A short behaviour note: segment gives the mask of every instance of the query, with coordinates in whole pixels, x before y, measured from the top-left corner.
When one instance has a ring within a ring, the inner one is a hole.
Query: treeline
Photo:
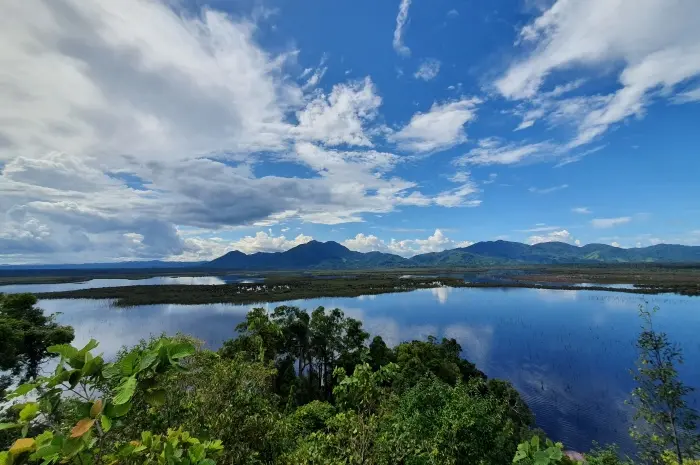
[[[96,355],[96,341],[78,349],[64,343],[42,348],[44,352],[61,358],[51,376],[36,376],[7,397],[15,402],[0,421],[0,465],[72,463],[81,465],[122,463],[195,464],[510,464],[539,465],[572,463],[560,444],[551,443],[535,426],[532,412],[509,382],[489,379],[472,364],[460,357],[461,348],[455,339],[409,341],[390,349],[379,336],[370,340],[360,321],[345,316],[342,311],[318,308],[310,313],[295,307],[281,306],[270,312],[260,308],[253,309],[236,329],[238,334],[215,353],[186,336],[156,338],[122,350],[111,364]],[[696,455],[698,444],[694,413],[684,402],[688,389],[678,381],[675,371],[679,351],[651,325],[651,313],[645,313],[645,328],[639,339],[640,363],[635,400],[643,427],[635,431],[637,441],[644,446],[636,463],[686,463]],[[614,446],[590,451],[585,458],[591,465],[613,465],[633,462],[619,457]],[[4,318],[6,301],[0,301],[0,318]]]

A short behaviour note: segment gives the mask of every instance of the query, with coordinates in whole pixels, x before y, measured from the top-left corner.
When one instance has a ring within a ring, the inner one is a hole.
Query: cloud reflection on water
[[[186,332],[204,341],[213,349],[234,335],[234,329],[251,307],[258,306],[271,310],[280,305],[295,305],[310,311],[319,306],[343,309],[347,315],[362,320],[365,328],[372,336],[381,335],[389,345],[430,335],[455,338],[463,348],[464,355],[490,376],[509,380],[516,386],[536,414],[539,425],[555,439],[564,441],[571,448],[588,449],[591,440],[628,444],[624,400],[633,385],[628,370],[636,359],[633,344],[639,325],[636,310],[641,298],[636,295],[594,291],[515,289],[456,289],[438,288],[412,292],[350,298],[326,298],[241,306],[224,304],[204,305],[156,305],[125,309],[110,308],[109,302],[84,300],[42,301],[41,306],[50,312],[63,311],[58,320],[76,327],[76,344],[83,344],[91,337],[98,339],[107,357],[113,356],[122,345],[131,345],[152,334]],[[646,296],[652,305],[660,303],[659,325],[685,349],[684,376],[696,385],[700,379],[700,347],[695,340],[694,331],[700,324],[700,299],[676,296]]]

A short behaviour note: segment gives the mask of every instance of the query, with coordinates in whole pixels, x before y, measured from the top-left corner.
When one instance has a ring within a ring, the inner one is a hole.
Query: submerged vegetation
[[[296,307],[280,306],[271,311],[255,307],[236,328],[237,334],[214,353],[186,335],[157,337],[121,351],[110,364],[98,354],[96,340],[79,349],[63,343],[44,348],[44,355],[59,357],[56,369],[48,376],[34,375],[6,398],[10,401],[0,422],[0,465],[32,463],[51,464],[274,464],[503,464],[540,465],[573,463],[577,458],[536,428],[531,410],[509,382],[487,378],[475,365],[460,357],[461,348],[455,339],[429,337],[389,347],[379,335],[370,340],[360,321],[345,316],[341,310],[318,308],[309,313]],[[641,368],[634,373],[638,384],[634,399],[640,417],[633,434],[639,445],[639,458],[620,458],[616,447],[594,447],[584,458],[590,465],[645,464],[688,464],[700,454],[695,415],[684,400],[690,389],[677,380],[680,351],[651,326],[651,313],[641,312],[646,322],[638,341]],[[41,313],[26,294],[24,312]]]

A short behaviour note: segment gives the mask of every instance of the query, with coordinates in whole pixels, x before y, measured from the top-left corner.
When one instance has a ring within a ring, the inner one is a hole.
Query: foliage
[[[46,350],[50,345],[70,343],[75,335],[71,327],[58,325],[54,320],[54,316],[46,316],[40,308],[36,308],[37,298],[30,294],[12,294],[8,295],[0,294],[0,350],[0,371],[8,371],[15,376],[20,376],[23,382],[37,376],[41,362],[50,355]],[[10,384],[6,380],[5,387]]]
[[[204,349],[189,336],[157,337],[120,351],[113,363],[106,363],[100,355],[92,355],[98,343],[91,341],[82,350],[62,343],[45,349],[46,354],[60,356],[59,365],[51,376],[37,377],[19,387],[10,396],[15,403],[0,424],[1,434],[13,435],[6,451],[0,453],[0,465],[31,464],[156,464],[209,465],[213,463],[294,465],[303,464],[427,465],[431,464],[520,465],[572,464],[560,445],[533,429],[535,418],[515,388],[508,382],[488,378],[471,363],[461,358],[461,348],[455,339],[408,341],[390,349],[379,335],[371,340],[359,321],[345,316],[342,311],[319,308],[310,313],[296,307],[282,306],[270,311],[254,308],[237,328],[240,337],[226,343],[218,353]],[[643,390],[635,397],[642,422],[681,419],[675,425],[689,425],[694,415],[681,398],[690,391],[677,381],[676,364],[681,360],[679,351],[651,326],[651,315],[644,314],[646,325],[638,343],[642,356],[636,378]],[[585,455],[588,465],[632,465],[619,457],[616,447],[595,448]],[[676,450],[652,436],[653,460],[645,458],[644,463],[679,465]],[[684,465],[697,465],[691,460],[693,432],[679,429],[683,437]],[[673,405],[677,416],[667,415]]]
[[[385,383],[392,378],[397,368],[391,363],[374,372],[368,363],[356,366],[353,374],[348,376],[343,368],[337,368],[334,372],[337,382],[334,392],[339,412],[326,420],[326,429],[322,431],[314,431],[298,442],[296,449],[281,459],[283,463],[334,464],[361,464],[376,463],[375,448],[376,437],[380,416],[378,410],[388,391]]]
[[[426,341],[413,341],[400,344],[395,348],[395,359],[400,368],[400,372],[397,377],[396,387],[399,391],[408,389],[414,385],[427,374],[431,373],[441,380],[451,385],[455,385],[460,380],[468,380],[472,378],[485,378],[484,374],[471,363],[461,357],[461,347],[455,339],[443,338],[439,344],[435,337],[429,336]]]
[[[687,386],[679,379],[677,368],[683,361],[681,350],[677,345],[669,341],[667,335],[654,329],[652,317],[658,309],[648,310],[645,306],[640,305],[640,316],[644,323],[636,344],[639,355],[637,370],[632,374],[638,386],[633,390],[631,402],[636,409],[635,420],[643,421],[642,425],[635,425],[631,430],[631,434],[637,443],[640,457],[647,463],[659,464],[664,462],[663,457],[667,450],[673,451],[677,464],[700,455],[700,435],[698,431],[698,413],[688,405],[686,398],[694,390]]]
[[[632,465],[632,462],[628,459],[624,459],[620,458],[619,451],[616,445],[610,445],[606,447],[601,447],[596,443],[594,442],[592,450],[585,454],[587,465]]]
[[[91,354],[98,344],[94,339],[81,349],[65,344],[51,346],[46,349],[49,353],[59,355],[60,360],[52,376],[36,377],[32,383],[19,386],[8,398],[17,399],[31,395],[36,399],[14,405],[13,409],[18,413],[14,422],[1,427],[18,431],[19,436],[8,450],[0,454],[0,464],[7,465],[40,462],[44,464],[65,463],[84,464],[101,463],[162,463],[188,465],[210,465],[222,449],[220,441],[200,441],[181,429],[169,430],[164,434],[155,434],[143,430],[137,440],[122,441],[118,432],[123,428],[123,419],[131,409],[134,397],[140,393],[154,408],[162,405],[165,386],[159,382],[170,370],[185,370],[180,361],[194,354],[194,347],[190,344],[163,338],[156,345],[141,353],[134,352],[115,363],[106,364],[101,356]],[[29,436],[30,430],[43,429],[40,434]],[[67,411],[73,412],[73,417],[62,415]]]
[[[436,464],[486,464],[509,463],[521,438],[517,427],[509,418],[506,406],[492,395],[485,392],[483,379],[476,378],[466,383],[460,381],[453,387],[432,375],[428,375],[399,397],[395,409],[382,420],[380,450],[381,463]]]
[[[555,443],[548,439],[545,440],[545,444],[542,446],[539,436],[533,436],[530,441],[525,441],[518,445],[516,454],[513,459],[513,463],[518,463],[522,465],[546,465],[562,463],[565,458],[563,451],[563,444],[559,442]]]

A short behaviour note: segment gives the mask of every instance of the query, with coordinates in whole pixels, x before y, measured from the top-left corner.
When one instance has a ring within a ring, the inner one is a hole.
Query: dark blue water
[[[258,305],[268,308],[284,304],[310,309],[320,305],[330,308],[340,307],[348,315],[362,320],[371,335],[379,334],[390,344],[432,335],[456,338],[463,347],[464,355],[490,376],[512,381],[536,415],[537,422],[553,439],[563,441],[569,449],[587,450],[594,439],[602,443],[616,442],[629,449],[628,428],[631,415],[624,402],[633,386],[629,371],[636,358],[633,344],[639,329],[638,308],[644,297],[632,294],[583,290],[483,289],[436,288],[405,293],[349,298],[331,298]],[[40,302],[44,310],[63,313],[58,320],[76,327],[77,344],[85,343],[91,336],[101,341],[101,349],[109,358],[123,345],[130,345],[151,334],[186,332],[200,338],[212,349],[234,335],[234,329],[250,307],[224,304],[204,305],[158,305],[124,309],[111,308],[108,301],[58,300]],[[682,346],[686,362],[681,371],[682,377],[690,384],[700,387],[700,298],[662,295],[645,297],[651,305],[661,306],[654,324]],[[700,408],[696,395],[691,403]]]

